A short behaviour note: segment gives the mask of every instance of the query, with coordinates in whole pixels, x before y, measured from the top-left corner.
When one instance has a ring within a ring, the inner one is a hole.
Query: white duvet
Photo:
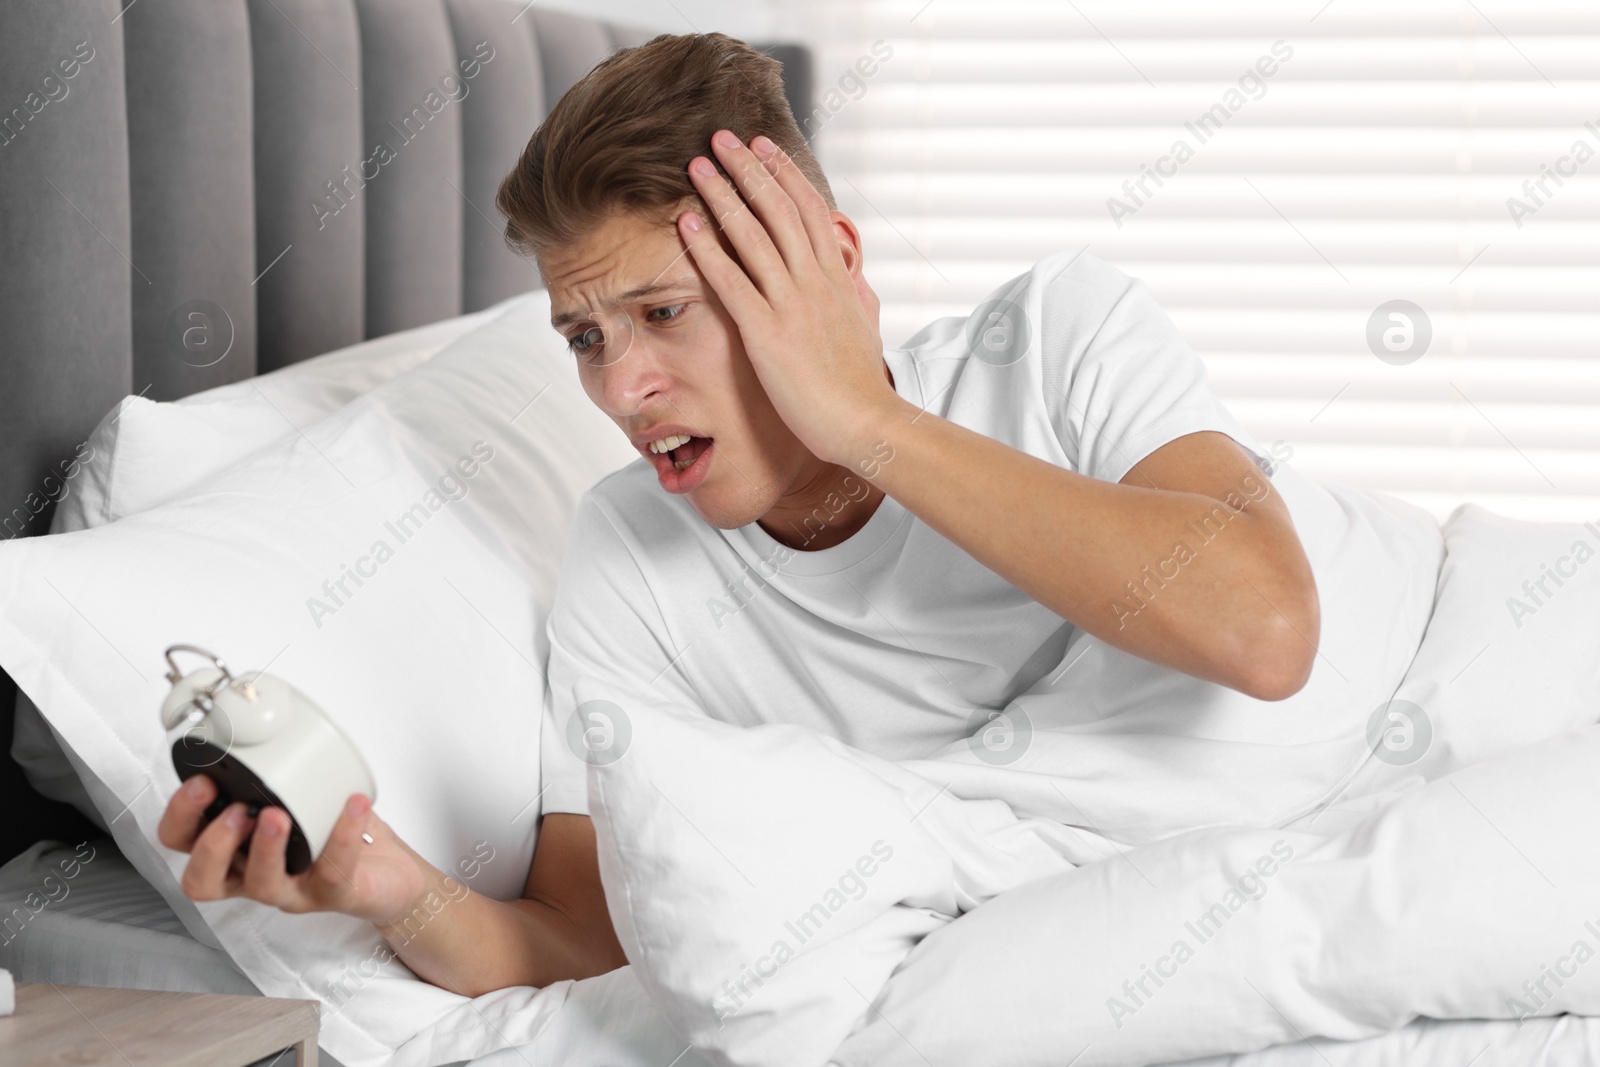
[[[933,759],[893,764],[792,726],[734,728],[673,707],[629,709],[634,737],[624,759],[588,771],[607,897],[633,973],[667,1028],[708,1062],[739,1065],[1142,1064],[1242,1052],[1309,1037],[1356,1039],[1391,1031],[1417,1018],[1522,1020],[1600,1012],[1600,726],[1600,529],[1513,523],[1468,506],[1445,525],[1446,559],[1431,620],[1407,677],[1335,796],[1287,821],[1200,826],[1133,849],[1121,827],[1085,820],[1073,798],[1088,786],[1112,813],[1117,783],[1051,775],[1051,746],[1071,743],[1036,731],[1025,772],[987,765],[962,744]],[[1266,780],[1260,810],[1280,810]]]

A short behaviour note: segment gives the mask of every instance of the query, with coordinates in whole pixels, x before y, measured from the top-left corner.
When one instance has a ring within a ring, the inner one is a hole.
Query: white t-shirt
[[[1400,502],[1319,486],[1282,464],[1282,444],[1264,450],[1207,389],[1204,366],[1141,283],[1087,254],[1055,253],[993,292],[970,316],[939,319],[885,355],[899,395],[921,408],[1072,471],[1114,483],[1155,448],[1197,430],[1224,432],[1252,453],[1288,503],[1318,579],[1323,614],[1321,654],[1305,689],[1286,701],[1267,703],[1129,655],[1079,630],[982,565],[887,495],[862,529],[835,547],[811,551],[787,548],[755,524],[723,531],[705,522],[685,499],[665,493],[642,458],[597,483],[579,504],[549,623],[549,693],[542,757],[544,812],[587,812],[585,750],[596,763],[626,752],[627,709],[663,703],[686,705],[727,723],[800,723],[886,759],[922,759],[980,734],[996,711],[1023,709],[1033,732],[1072,734],[1071,745],[1051,747],[1049,773],[1083,776],[1082,804],[1112,825],[1116,839],[1158,836],[1173,829],[1172,805],[1203,823],[1264,814],[1239,776],[1273,778],[1272,793],[1295,811],[1320,799],[1350,767],[1368,716],[1398,685],[1429,615],[1443,545],[1433,518]],[[623,710],[597,718],[574,715],[581,703],[604,700]],[[1214,811],[1185,795],[1221,791]],[[994,750],[983,762],[1006,763],[1006,738]]]

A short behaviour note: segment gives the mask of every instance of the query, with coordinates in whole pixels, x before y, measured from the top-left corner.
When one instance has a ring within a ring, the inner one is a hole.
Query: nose
[[[658,354],[645,335],[626,331],[618,338],[620,352],[612,352],[609,337],[606,352],[600,364],[588,369],[592,387],[598,394],[599,403],[607,413],[615,417],[628,417],[638,413],[650,397],[665,390],[669,380]]]

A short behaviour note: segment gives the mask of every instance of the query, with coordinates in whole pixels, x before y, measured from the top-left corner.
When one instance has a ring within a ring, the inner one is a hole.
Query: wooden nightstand
[[[284,1051],[275,1067],[317,1067],[318,1004],[314,1001],[234,995],[179,993],[18,983],[16,1013],[0,1019],[0,1063],[13,1067],[71,1064],[80,1067],[242,1067]]]

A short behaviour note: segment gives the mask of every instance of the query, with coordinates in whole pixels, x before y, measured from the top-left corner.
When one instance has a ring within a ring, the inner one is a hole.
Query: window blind
[[[1083,246],[1145,282],[1207,364],[1213,388],[1263,444],[1285,441],[1297,466],[1315,477],[1392,493],[1444,516],[1464,500],[1536,521],[1600,520],[1600,5],[1572,0],[1276,0],[1272,2],[1133,0],[870,0],[796,3],[775,8],[778,34],[804,36],[817,48],[817,110],[803,118],[841,206],[863,230],[867,277],[882,299],[884,342],[896,345],[936,316],[968,313],[986,293],[1052,251]]]

